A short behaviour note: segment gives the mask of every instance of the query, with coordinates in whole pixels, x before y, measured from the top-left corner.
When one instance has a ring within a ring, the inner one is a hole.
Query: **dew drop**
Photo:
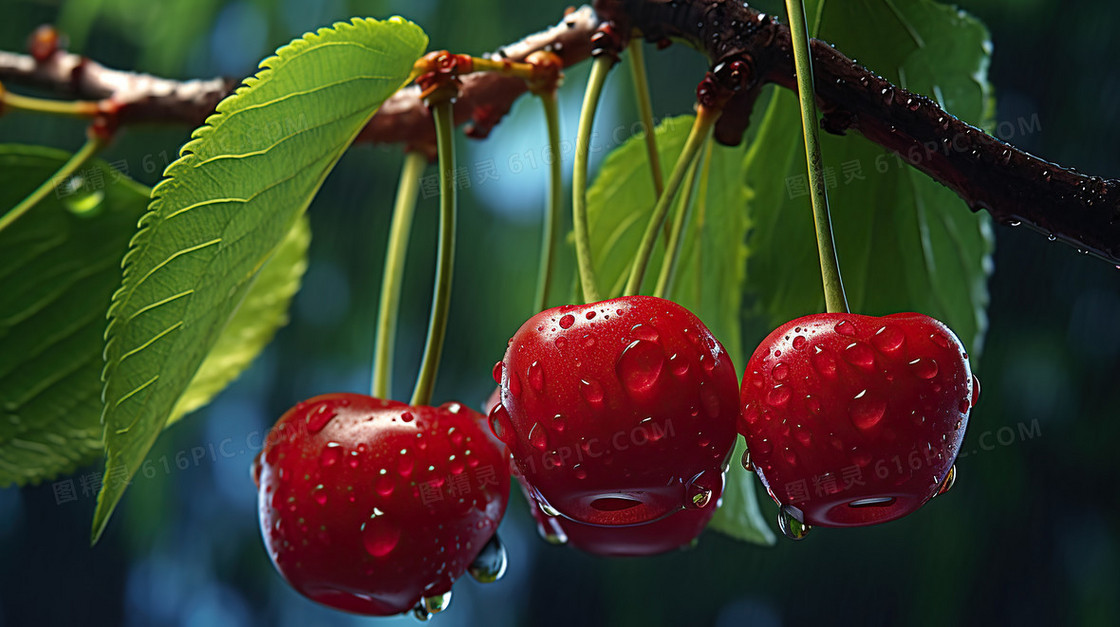
[[[835,332],[841,335],[852,337],[856,336],[857,332],[855,325],[849,320],[842,320],[834,326]]]
[[[325,448],[320,455],[320,465],[323,467],[331,467],[340,461],[344,452],[341,445],[337,442],[328,442]]]
[[[580,480],[586,479],[587,475],[586,471],[581,464],[577,464],[573,466],[573,472],[575,477]]]
[[[895,327],[887,325],[880,328],[872,338],[872,342],[879,351],[886,353],[892,352],[902,347],[905,339],[904,333]]]
[[[864,343],[854,342],[845,348],[844,352],[844,356],[846,360],[854,365],[865,368],[872,368],[875,363],[874,353],[871,348]]]
[[[506,572],[508,561],[506,549],[496,533],[495,533],[471,563],[467,570],[471,577],[481,583],[492,583],[498,581]]]
[[[406,423],[412,422],[414,420],[414,416],[411,412],[405,411],[400,416],[401,420]]]
[[[806,404],[813,413],[819,414],[822,408],[819,400],[815,397],[810,395],[806,397]]]
[[[549,444],[547,434],[545,429],[540,423],[535,423],[531,429],[529,435],[529,440],[532,445],[539,450],[543,451],[547,450]]]
[[[312,491],[312,495],[314,500],[320,505],[325,505],[328,497],[325,488],[323,484],[318,484]]]
[[[669,357],[669,366],[674,375],[681,377],[686,376],[689,371],[690,367],[687,359],[676,353],[675,353]]]
[[[588,311],[585,315],[586,320],[591,320],[595,318],[596,316],[596,312],[594,311]]]
[[[935,344],[944,349],[948,349],[950,347],[950,343],[948,338],[942,334],[938,333],[934,333],[930,335],[930,338]]]
[[[401,449],[400,454],[398,457],[397,469],[398,473],[401,477],[408,478],[412,472],[414,467],[414,463],[412,457],[408,453],[407,449]]]
[[[625,387],[632,393],[640,394],[648,391],[655,385],[661,373],[665,360],[664,354],[659,345],[651,341],[643,340],[635,340],[623,350],[616,363],[616,372]]]
[[[451,601],[451,592],[450,590],[440,595],[426,596],[421,599],[413,610],[414,617],[423,622],[428,621],[432,615],[437,614],[447,609]]]
[[[326,403],[319,405],[315,411],[307,418],[307,426],[309,434],[314,434],[318,433],[336,416],[336,412]]]
[[[511,436],[512,428],[510,422],[509,414],[502,404],[497,404],[491,411],[489,417],[490,428],[495,437],[504,442],[508,443]]]
[[[783,362],[779,362],[773,367],[771,374],[776,381],[783,381],[787,379],[789,375],[789,367]]]
[[[387,469],[382,469],[380,472],[378,477],[375,482],[375,489],[377,493],[384,497],[390,496],[393,492],[395,488],[395,482],[392,476],[388,474]]]
[[[811,360],[814,368],[823,376],[831,378],[837,376],[837,364],[835,358],[829,353],[822,350],[812,355]]]
[[[567,339],[563,336],[557,336],[554,341],[554,345],[558,350],[562,350],[566,347]]]
[[[705,485],[702,480],[704,473],[700,473],[702,474],[695,478],[690,483],[687,490],[687,505],[695,508],[702,509],[712,503],[713,490]]]
[[[929,358],[919,358],[909,362],[912,371],[918,378],[929,380],[937,376],[939,369],[936,360]]]
[[[651,325],[641,324],[637,324],[632,327],[630,331],[631,336],[635,339],[653,342],[658,342],[660,338],[659,333],[656,328]]]
[[[594,406],[601,406],[604,399],[604,394],[601,385],[596,381],[592,379],[585,380],[581,378],[580,383],[580,389],[581,393],[588,402]]]
[[[566,329],[570,328],[574,324],[575,320],[574,316],[570,314],[566,314],[560,318],[559,324],[561,328]]]
[[[787,386],[779,385],[770,390],[767,396],[767,402],[774,407],[782,407],[789,401],[791,394],[790,390]]]
[[[501,384],[502,373],[504,366],[502,361],[497,361],[493,367],[492,372],[492,378],[496,384]]]
[[[778,525],[783,534],[788,538],[792,540],[803,540],[807,535],[812,527],[802,522],[796,515],[794,508],[787,505],[782,505],[779,510],[778,515]]]
[[[870,429],[879,424],[885,414],[886,402],[877,396],[868,394],[865,389],[857,395],[849,405],[849,416],[853,424],[860,429]]]
[[[511,371],[510,375],[508,378],[508,385],[510,393],[514,398],[519,398],[521,394],[521,386],[520,377],[516,375],[516,373]]]
[[[749,472],[753,472],[755,468],[752,461],[750,451],[749,449],[744,450],[741,460],[741,464],[744,469]]]
[[[527,373],[527,377],[532,388],[539,393],[543,391],[544,383],[543,367],[541,365],[539,361],[534,361],[529,367]]]
[[[389,554],[398,545],[401,533],[399,527],[383,512],[375,507],[370,517],[361,525],[361,535],[363,544],[367,552],[373,557],[383,557]]]
[[[547,503],[543,501],[536,501],[541,511],[547,516],[552,517],[556,517],[560,515],[560,512]]]
[[[796,349],[801,350],[806,346],[807,342],[806,337],[798,335],[794,338],[792,342],[792,346]]]
[[[972,384],[971,405],[973,407],[977,404],[980,394],[980,383],[977,377],[974,374],[972,377]]]

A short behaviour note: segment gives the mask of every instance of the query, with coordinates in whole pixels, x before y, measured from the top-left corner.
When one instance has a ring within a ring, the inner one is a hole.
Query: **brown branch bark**
[[[986,210],[1000,223],[1026,225],[1120,265],[1120,180],[1085,175],[1027,154],[942,111],[932,100],[893,85],[817,39],[812,47],[817,94],[825,129],[838,134],[850,129],[899,154],[917,168],[953,190],[974,210]],[[717,126],[715,137],[727,145],[740,142],[760,87],[769,83],[796,89],[788,28],[738,1],[706,0],[596,0],[594,12],[588,6],[568,14],[560,24],[496,51],[496,55],[520,61],[535,50],[548,48],[559,54],[566,68],[591,55],[590,37],[602,20],[612,22],[618,32],[637,30],[649,41],[683,40],[709,57],[716,81],[736,90]],[[110,99],[119,106],[119,123],[166,122],[199,125],[236,83],[225,79],[183,82],[110,69],[80,56],[58,51],[41,63],[25,55],[0,52],[0,82],[30,86],[75,99]],[[455,109],[456,124],[466,123],[469,135],[483,138],[527,89],[522,80],[490,74],[466,75]],[[426,150],[435,144],[430,116],[414,88],[407,88],[388,100],[358,137],[361,141],[402,144]],[[746,80],[729,85],[719,70],[737,61],[749,71],[728,73]]]

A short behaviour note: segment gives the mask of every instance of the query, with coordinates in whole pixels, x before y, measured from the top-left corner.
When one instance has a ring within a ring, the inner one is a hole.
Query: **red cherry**
[[[739,414],[737,378],[729,356],[700,320],[685,308],[666,300],[645,296],[632,296],[579,306],[566,306],[546,310],[529,319],[512,338],[500,369],[501,402],[490,414],[491,428],[508,446],[533,498],[547,513],[589,525],[643,525],[670,516],[687,508],[714,509],[722,491],[722,477],[735,437],[735,422]]]
[[[269,434],[252,470],[259,489],[259,511],[262,536],[275,567],[296,590],[323,605],[360,614],[389,615],[416,609],[420,614],[442,610],[448,599],[452,583],[479,557],[492,560],[491,542],[509,499],[508,458],[491,443],[480,414],[454,402],[437,407],[417,406],[355,394],[340,393],[319,396],[300,403],[284,414]]]
[[[511,470],[530,506],[531,513],[537,525],[538,533],[547,541],[554,544],[566,544],[587,552],[604,556],[642,556],[658,554],[689,546],[701,533],[715,512],[717,507],[689,508],[647,524],[632,526],[600,526],[586,525],[558,516],[549,516],[535,503],[528,485],[514,463]],[[484,406],[484,410],[491,410],[500,403],[500,386],[493,392]],[[719,494],[721,487],[713,491]]]
[[[742,413],[738,429],[746,437],[750,461],[772,498],[784,509],[783,532],[791,522],[825,526],[860,526],[890,521],[914,511],[936,494],[952,473],[977,389],[963,345],[946,324],[918,313],[898,313],[879,318],[852,314],[816,314],[793,320],[773,331],[756,349],[747,366],[741,389]]]

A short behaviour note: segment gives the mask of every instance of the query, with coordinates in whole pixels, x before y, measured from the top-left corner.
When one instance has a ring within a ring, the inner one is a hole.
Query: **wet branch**
[[[817,97],[826,131],[842,134],[852,129],[888,149],[958,194],[974,210],[987,210],[1000,224],[1025,224],[1120,265],[1120,181],[1083,174],[1037,158],[947,114],[930,99],[895,86],[816,39],[812,44]],[[723,144],[740,143],[761,86],[771,83],[795,90],[795,77],[788,27],[739,2],[715,0],[596,0],[594,12],[588,6],[567,14],[559,24],[498,50],[495,54],[519,61],[535,50],[549,48],[558,54],[566,67],[587,59],[591,53],[590,37],[604,20],[621,32],[639,31],[648,40],[662,44],[681,39],[709,57],[713,80],[733,92],[713,136]],[[177,81],[111,69],[60,49],[41,61],[25,55],[0,52],[0,84],[31,86],[72,99],[109,99],[118,106],[118,123],[165,122],[198,125],[237,84],[231,80]],[[491,74],[474,74],[464,77],[461,94],[454,107],[455,124],[465,124],[468,135],[484,138],[526,90],[523,80]],[[408,148],[432,151],[435,142],[432,121],[415,88],[406,88],[389,99],[360,134],[359,141],[405,144]]]

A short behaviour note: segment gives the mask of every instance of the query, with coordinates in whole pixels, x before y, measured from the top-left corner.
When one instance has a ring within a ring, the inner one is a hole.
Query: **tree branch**
[[[817,39],[811,44],[817,97],[825,130],[840,134],[852,129],[890,150],[958,194],[974,211],[984,209],[1002,224],[1024,224],[1120,265],[1120,181],[1082,174],[1023,152],[946,113],[934,101],[891,84]],[[559,54],[565,68],[591,56],[591,36],[604,20],[621,32],[640,31],[647,40],[664,45],[675,39],[684,41],[709,57],[714,81],[733,93],[713,133],[718,142],[732,144],[740,143],[760,88],[769,82],[795,90],[795,79],[788,27],[735,0],[595,0],[595,11],[588,7],[568,13],[560,24],[496,51],[496,56],[522,61],[531,52],[547,48]],[[111,69],[85,58],[59,50],[39,59],[0,51],[0,82],[34,87],[74,99],[108,99],[118,106],[118,123],[167,122],[197,126],[238,83],[228,80],[178,81]],[[521,79],[487,73],[466,75],[454,111],[455,124],[466,124],[467,135],[484,138],[527,88]],[[403,144],[432,153],[435,128],[416,88],[405,88],[386,101],[359,136],[359,141]]]

